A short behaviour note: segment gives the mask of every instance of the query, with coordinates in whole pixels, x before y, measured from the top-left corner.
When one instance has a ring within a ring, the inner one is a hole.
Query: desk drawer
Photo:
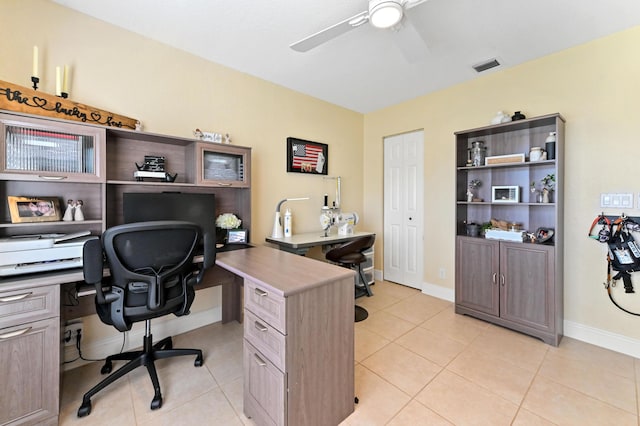
[[[286,426],[285,414],[287,410],[286,399],[286,375],[279,370],[254,347],[245,340],[244,345],[243,375],[244,395],[243,403],[245,415],[251,418],[257,425]]]
[[[244,323],[244,337],[250,343],[280,370],[285,372],[285,353],[286,337],[257,317],[249,311],[246,311]]]
[[[286,309],[285,298],[275,293],[269,288],[245,278],[244,284],[245,298],[244,296],[245,308],[250,311],[263,321],[281,333],[286,335]]]
[[[52,286],[37,287],[23,290],[3,291],[0,288],[0,328],[8,327],[21,324],[28,322],[59,316],[59,286],[52,285]]]

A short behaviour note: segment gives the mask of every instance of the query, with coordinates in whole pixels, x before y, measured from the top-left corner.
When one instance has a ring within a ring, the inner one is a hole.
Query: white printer
[[[95,236],[91,236],[89,230],[72,234],[45,234],[17,236],[0,239],[0,277],[29,273],[49,271],[62,269],[82,267],[83,263],[82,257],[84,243],[89,239],[98,238]]]

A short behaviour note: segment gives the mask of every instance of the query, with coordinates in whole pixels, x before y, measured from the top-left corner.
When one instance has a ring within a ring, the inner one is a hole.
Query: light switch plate
[[[625,193],[623,194],[619,194],[620,198],[621,207],[624,208],[633,208],[633,194],[629,193]]]

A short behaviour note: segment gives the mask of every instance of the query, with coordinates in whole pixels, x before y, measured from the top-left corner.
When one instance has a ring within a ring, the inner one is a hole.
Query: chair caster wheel
[[[201,367],[203,364],[203,360],[201,356],[197,356],[194,362],[194,366],[197,367]]]
[[[112,364],[109,360],[108,362],[107,360],[101,369],[101,374],[107,374],[111,373],[112,369]]]
[[[83,402],[79,409],[78,408],[77,417],[84,417],[89,415],[91,411],[91,403],[92,402],[88,401],[87,402]]]
[[[151,410],[155,410],[161,408],[162,406],[162,398],[163,397],[159,396],[153,399],[150,406]]]

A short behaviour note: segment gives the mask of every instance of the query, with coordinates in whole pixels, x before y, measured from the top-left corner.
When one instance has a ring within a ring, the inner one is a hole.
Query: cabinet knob
[[[493,284],[497,284],[497,273],[493,273],[492,278],[492,282]]]
[[[268,292],[258,288],[255,288],[254,293],[255,291],[255,294],[261,297],[264,297],[268,295]]]
[[[38,177],[45,180],[62,180],[67,179],[67,176],[53,176],[39,175]]]
[[[501,274],[501,284],[504,288],[505,284],[505,279],[504,274]]]
[[[262,324],[258,321],[255,321],[254,325],[259,331],[264,332],[268,331],[268,328]]]
[[[29,293],[25,293],[11,296],[1,297],[0,298],[0,302],[10,302],[20,300],[25,298],[31,295],[33,293],[31,292],[27,292]]]
[[[264,367],[266,366],[266,362],[260,358],[257,354],[254,354],[255,360],[258,365],[262,367]]]
[[[33,327],[27,327],[27,328],[6,333],[0,335],[0,339],[6,339],[21,335],[29,331]]]

